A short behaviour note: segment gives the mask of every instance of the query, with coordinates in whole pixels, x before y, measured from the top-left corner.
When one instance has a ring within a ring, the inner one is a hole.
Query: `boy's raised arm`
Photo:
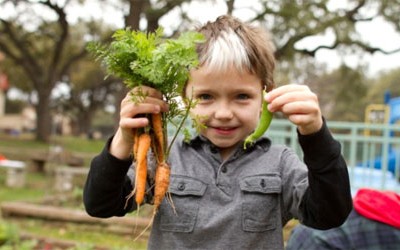
[[[308,175],[309,187],[303,197],[300,208],[303,215],[303,222],[305,225],[319,229],[327,229],[339,226],[345,221],[352,208],[352,201],[350,185],[348,175],[347,166],[341,154],[341,145],[333,138],[324,122],[321,130],[313,134],[304,136],[299,133],[299,141],[304,153],[304,160],[309,170]]]

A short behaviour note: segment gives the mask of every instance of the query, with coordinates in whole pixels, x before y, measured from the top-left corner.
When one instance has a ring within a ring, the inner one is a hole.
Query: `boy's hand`
[[[135,88],[129,92],[121,102],[120,113],[119,127],[112,141],[109,151],[111,154],[120,159],[127,159],[130,155],[133,143],[133,129],[147,126],[149,123],[148,119],[141,115],[146,114],[164,112],[168,111],[168,106],[162,99],[162,94],[158,91],[152,88],[145,86]],[[143,100],[138,99],[136,103],[132,100],[132,96],[146,96]]]
[[[320,130],[323,123],[321,111],[320,109],[317,95],[310,90],[307,85],[290,84],[288,85],[282,86],[272,90],[265,96],[265,100],[269,103],[268,108],[271,112],[275,112],[280,111],[293,123],[298,126],[299,134],[306,135],[314,133]]]

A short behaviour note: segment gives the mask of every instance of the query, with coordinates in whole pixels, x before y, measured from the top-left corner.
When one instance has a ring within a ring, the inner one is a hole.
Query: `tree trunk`
[[[50,112],[50,92],[48,91],[38,91],[39,93],[38,103],[36,107],[37,118],[36,123],[36,140],[44,142],[49,142],[52,130],[52,118]]]
[[[143,13],[144,5],[145,7],[147,3],[148,5],[147,1],[141,0],[129,0],[129,12],[127,16],[125,18],[125,26],[127,27],[131,27],[133,31],[134,30],[139,30],[139,25],[140,21],[141,13]]]
[[[98,107],[94,107],[94,108],[87,110],[83,111],[83,109],[80,114],[78,114],[79,121],[78,119],[79,134],[89,134],[90,130],[89,132],[90,128],[91,130],[93,118],[96,112],[97,108]]]
[[[121,89],[121,91],[120,91],[115,94],[116,104],[115,106],[116,108],[114,115],[114,118],[115,130],[116,128],[117,130],[120,117],[120,105],[122,101],[125,97],[127,94],[129,90],[124,85]]]

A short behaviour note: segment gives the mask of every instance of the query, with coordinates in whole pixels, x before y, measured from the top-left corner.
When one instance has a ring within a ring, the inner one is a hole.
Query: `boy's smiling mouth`
[[[234,133],[232,132],[236,131],[237,127],[224,127],[212,126],[208,127],[212,129],[216,132],[216,133],[224,135],[228,135]]]

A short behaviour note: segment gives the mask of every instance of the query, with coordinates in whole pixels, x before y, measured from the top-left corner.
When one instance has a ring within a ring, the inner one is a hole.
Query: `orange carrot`
[[[155,151],[158,163],[164,162],[165,160],[164,147],[164,136],[162,120],[162,115],[159,113],[151,115],[152,119],[152,126],[155,139],[153,144],[155,144]]]
[[[136,240],[143,235],[152,224],[160,206],[162,202],[168,191],[170,176],[170,168],[166,162],[162,162],[160,163],[159,163],[156,169],[155,177],[154,196],[154,204],[153,213],[149,223],[146,227],[135,239]],[[171,199],[170,202],[174,210],[175,210]]]
[[[168,190],[170,178],[170,168],[166,162],[161,162],[157,167],[155,177],[154,198],[154,210],[156,213],[160,205]]]
[[[147,170],[147,154],[150,147],[151,141],[149,134],[145,133],[144,133],[139,136],[139,143],[137,153],[136,167],[135,182],[135,200],[137,205],[139,205],[143,203],[146,188]]]
[[[139,132],[137,128],[136,128],[134,129],[133,130],[133,139],[134,141],[132,153],[133,153],[134,160],[138,159],[137,158],[137,154],[139,142]]]
[[[146,187],[147,173],[147,154],[150,147],[151,142],[151,138],[149,134],[144,133],[139,135],[138,140],[137,153],[135,169],[135,184],[134,188],[131,193],[127,196],[127,200],[125,206],[126,207],[129,199],[135,195],[135,201],[138,207],[143,203],[145,194]]]

